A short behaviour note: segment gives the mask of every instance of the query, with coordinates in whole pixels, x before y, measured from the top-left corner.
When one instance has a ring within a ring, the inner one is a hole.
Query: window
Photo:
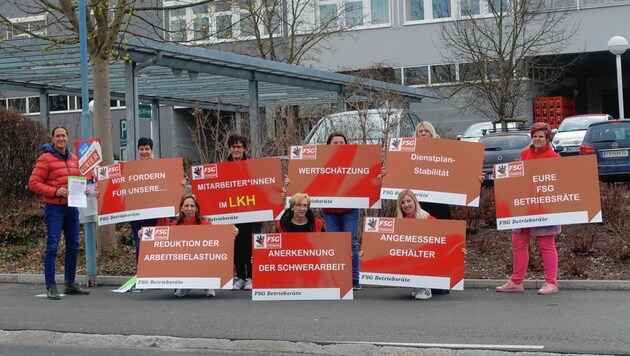
[[[222,39],[228,39],[233,37],[232,30],[232,14],[223,14],[216,17],[217,25],[216,33],[216,37]]]
[[[28,104],[29,110],[28,108],[28,113],[39,113],[40,111],[40,102],[39,97],[29,97],[28,100],[29,106]]]
[[[480,0],[461,0],[460,7],[460,15],[465,16],[479,15],[480,13]]]
[[[421,67],[411,67],[403,69],[403,73],[404,85],[424,85],[429,84],[428,75],[428,66],[423,66]]]
[[[193,7],[193,40],[201,40],[209,38],[210,34],[210,22],[207,5],[197,5]]]
[[[390,14],[390,0],[352,0],[344,2],[340,0],[321,0],[319,7],[319,18],[320,24],[330,29],[337,28],[340,26],[350,27],[376,25],[377,26],[388,25],[391,23]],[[342,12],[340,15],[340,8]]]
[[[327,4],[320,5],[320,23],[326,27],[324,28],[331,29],[338,28],[339,26],[337,19],[337,3]]]
[[[175,42],[180,42],[187,40],[186,17],[186,9],[176,9],[170,11],[170,36],[171,40]]]
[[[438,20],[451,17],[451,0],[405,0],[406,21]]]
[[[387,24],[390,22],[389,13],[389,0],[371,0],[370,3],[371,14],[370,23],[373,24]]]
[[[431,84],[435,84],[455,82],[456,80],[456,66],[453,64],[448,64],[446,65],[435,65],[431,66]]]
[[[481,73],[478,68],[476,64],[472,63],[460,63],[459,66],[459,81],[475,81],[481,79]]]
[[[360,1],[345,2],[345,20],[346,26],[357,26],[363,24],[363,3]]]
[[[54,96],[50,96],[49,99],[49,108],[50,112],[57,111],[67,111],[68,109],[68,97],[64,95],[58,95]]]
[[[411,21],[424,20],[424,0],[406,0],[407,2],[407,21]]]
[[[26,98],[10,98],[12,99],[8,99],[8,107],[17,111],[21,113],[26,113]]]
[[[41,35],[46,35],[46,19],[44,15],[38,16],[32,16],[20,18],[9,19],[14,26],[8,29],[6,35],[6,39],[27,38],[32,37],[30,33]]]
[[[241,12],[240,19],[241,17],[240,26],[240,36],[243,37],[247,37],[254,36],[255,34],[254,27],[254,23],[252,17],[252,15],[247,12]]]
[[[433,16],[434,19],[449,18],[451,15],[451,5],[450,0],[432,0],[432,4]]]
[[[509,6],[508,0],[491,0],[487,3],[489,8],[487,12],[491,14],[494,13],[500,13],[504,12],[508,10],[508,4]]]

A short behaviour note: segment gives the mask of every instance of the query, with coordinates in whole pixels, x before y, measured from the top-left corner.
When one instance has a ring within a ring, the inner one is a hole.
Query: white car
[[[613,120],[612,116],[605,114],[586,114],[567,117],[563,120],[552,139],[552,148],[558,152],[561,156],[578,155],[580,154],[580,148],[586,132],[590,124],[603,121]],[[558,150],[559,146],[561,146],[563,150]]]
[[[325,144],[329,135],[334,132],[340,132],[345,134],[349,143],[360,144],[384,144],[385,132],[388,138],[395,137],[415,137],[415,128],[421,121],[415,113],[409,110],[403,109],[372,109],[360,111],[349,111],[336,113],[326,116],[318,121],[306,137],[304,144]]]
[[[478,142],[480,138],[486,134],[491,132],[500,131],[501,127],[499,123],[496,123],[496,131],[493,122],[487,121],[473,124],[467,128],[465,132],[461,135],[457,135],[457,139],[464,141]],[[523,125],[521,122],[508,122],[507,127],[509,131],[519,130],[522,129]]]

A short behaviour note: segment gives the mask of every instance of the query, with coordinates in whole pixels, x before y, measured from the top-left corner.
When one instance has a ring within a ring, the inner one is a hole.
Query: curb
[[[614,291],[630,291],[630,281],[626,280],[559,280],[558,285],[560,290],[591,290]],[[43,274],[0,274],[0,283],[44,284],[44,278]],[[483,279],[464,279],[464,285],[465,289],[485,289],[494,290],[495,287],[502,284],[507,280]],[[132,276],[96,276],[97,285],[106,286],[120,286],[130,279]],[[541,287],[544,282],[543,280],[527,280],[523,282],[526,289],[537,289]],[[77,282],[83,285],[87,284],[87,276],[83,275],[77,275]],[[56,275],[57,284],[63,284],[63,275]],[[372,286],[365,286],[371,289]],[[374,288],[380,288],[375,286]]]

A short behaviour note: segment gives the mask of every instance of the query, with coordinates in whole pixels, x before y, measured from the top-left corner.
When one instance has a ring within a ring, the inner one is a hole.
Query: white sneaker
[[[189,291],[189,289],[176,289],[174,293],[174,296],[177,297],[185,297]]]
[[[252,290],[252,280],[251,278],[247,278],[245,281],[243,289],[246,290]]]
[[[420,288],[415,295],[415,299],[419,299],[426,300],[431,298],[432,296],[431,289],[427,288]]]
[[[205,296],[208,297],[215,297],[215,290],[211,289],[205,289]]]
[[[238,278],[233,284],[233,290],[240,290],[244,288],[246,281],[242,279]]]
[[[414,297],[415,297],[420,289],[418,288],[412,288],[411,292],[411,296]]]

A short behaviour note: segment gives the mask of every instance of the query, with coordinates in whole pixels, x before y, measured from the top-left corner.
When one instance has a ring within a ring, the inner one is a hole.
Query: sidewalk
[[[607,290],[624,291],[630,291],[630,280],[558,280],[558,286],[560,290],[598,290],[603,291]],[[38,284],[44,284],[44,278],[43,274],[0,274],[0,283],[15,283]],[[464,289],[493,289],[497,286],[503,284],[506,280],[478,279],[465,279]],[[126,282],[132,276],[96,276],[98,286],[120,286]],[[527,280],[523,282],[526,289],[537,289],[542,287],[544,280]],[[87,282],[87,277],[84,275],[77,275],[77,282],[84,286]],[[56,275],[57,284],[63,284],[63,275]]]

